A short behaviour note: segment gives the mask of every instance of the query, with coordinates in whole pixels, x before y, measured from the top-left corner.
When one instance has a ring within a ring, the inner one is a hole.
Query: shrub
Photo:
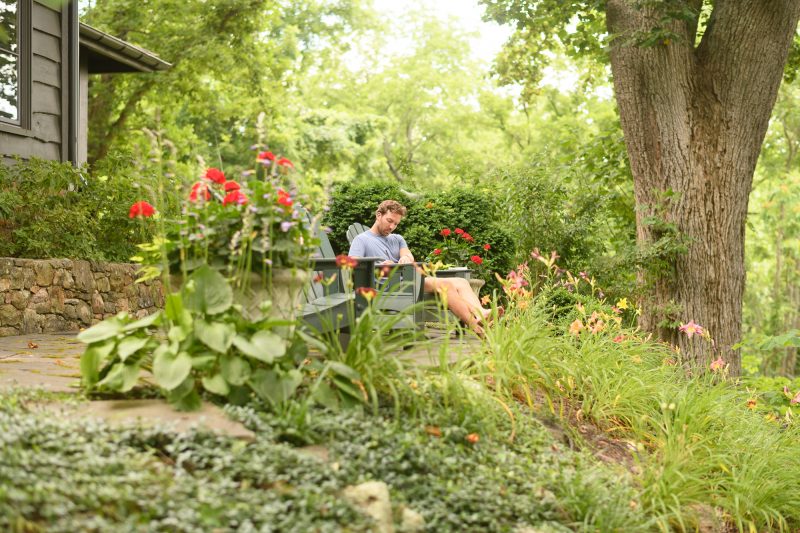
[[[85,168],[76,168],[69,164],[33,159],[10,166],[0,166],[0,256],[35,258],[64,258],[118,261],[127,261],[136,251],[134,243],[149,237],[148,230],[128,219],[128,210],[141,194],[139,188],[146,185],[135,175],[126,161],[112,160],[92,173]]]

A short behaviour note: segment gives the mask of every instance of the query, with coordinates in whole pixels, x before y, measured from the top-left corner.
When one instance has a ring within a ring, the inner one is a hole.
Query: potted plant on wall
[[[140,201],[131,206],[130,218],[156,218],[162,229],[159,237],[140,246],[141,253],[134,259],[143,264],[139,281],[159,277],[174,288],[167,295],[165,308],[138,321],[124,312],[80,333],[79,340],[89,344],[80,361],[85,388],[126,392],[137,384],[142,370],[149,372],[170,403],[183,410],[198,409],[202,390],[238,403],[255,394],[276,407],[291,398],[301,381],[305,344],[294,328],[297,299],[309,273],[310,255],[316,244],[311,232],[312,222],[298,206],[298,198],[290,181],[291,161],[260,152],[256,159],[258,169],[245,172],[246,184],[230,180],[217,168],[207,169],[188,192],[178,220],[164,220],[148,202]]]
[[[257,315],[264,300],[272,301],[271,313],[292,321],[303,288],[309,280],[309,259],[316,242],[312,233],[312,221],[301,207],[295,188],[288,177],[294,165],[288,159],[275,157],[272,153],[264,151],[256,156],[257,168],[244,173],[250,180],[242,184],[228,179],[219,169],[209,167],[189,191],[179,219],[167,223],[164,237],[142,246],[142,253],[135,259],[143,263],[143,279],[158,278],[166,267],[172,275],[173,287],[177,285],[199,266],[208,265],[226,278],[249,313]]]

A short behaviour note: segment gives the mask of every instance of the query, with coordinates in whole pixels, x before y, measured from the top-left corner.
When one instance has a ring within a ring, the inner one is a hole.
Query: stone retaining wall
[[[124,310],[141,317],[153,312],[164,305],[163,291],[159,281],[135,284],[137,265],[121,263],[107,263],[68,259],[39,260],[8,258],[0,258],[0,337],[22,334],[78,331]]]

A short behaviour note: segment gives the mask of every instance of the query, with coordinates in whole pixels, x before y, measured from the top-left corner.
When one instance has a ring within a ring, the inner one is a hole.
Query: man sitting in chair
[[[393,232],[406,214],[407,210],[401,203],[391,200],[384,200],[377,208],[375,222],[369,230],[359,235],[352,241],[348,254],[353,257],[378,257],[386,259],[382,264],[406,264],[415,262],[414,257],[402,236]],[[424,292],[436,292],[444,296],[449,309],[475,332],[479,335],[483,335],[482,323],[490,316],[491,310],[483,308],[480,301],[465,278],[446,278],[424,277]]]

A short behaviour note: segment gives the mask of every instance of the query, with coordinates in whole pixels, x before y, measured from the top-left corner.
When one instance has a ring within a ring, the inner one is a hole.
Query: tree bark
[[[620,118],[632,169],[637,210],[637,241],[643,248],[659,239],[660,226],[648,222],[655,215],[674,225],[688,241],[688,251],[670,258],[671,272],[657,275],[642,308],[641,326],[676,345],[702,367],[721,354],[735,376],[741,369],[740,355],[731,347],[740,340],[743,292],[745,279],[744,260],[745,219],[754,170],[778,91],[790,45],[800,17],[800,0],[717,0],[700,43],[695,47],[697,23],[675,20],[665,24],[657,7],[635,8],[630,0],[608,0],[606,21],[610,33],[616,36],[609,51]],[[713,344],[678,334],[677,323],[692,320],[706,328],[714,340]],[[671,32],[653,46],[634,46],[629,40],[659,26]],[[701,0],[692,0],[693,7],[699,10]]]

